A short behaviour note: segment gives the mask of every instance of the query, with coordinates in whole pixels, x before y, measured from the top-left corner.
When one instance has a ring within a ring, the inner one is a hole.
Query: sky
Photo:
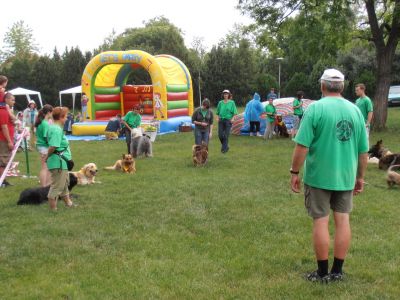
[[[0,22],[0,49],[3,45],[4,35],[15,22],[21,20],[32,29],[34,38],[39,47],[39,54],[52,54],[55,46],[61,54],[66,47],[79,47],[82,52],[91,51],[101,45],[106,37],[110,35],[113,29],[118,35],[128,28],[143,27],[143,23],[155,17],[162,16],[168,18],[170,22],[182,30],[186,46],[190,47],[195,37],[203,37],[203,43],[207,50],[214,46],[233,29],[235,23],[242,24],[248,24],[252,21],[247,17],[241,15],[240,11],[235,8],[239,0],[199,0],[195,1],[189,0],[184,1],[172,0],[120,0],[116,1],[94,0],[10,0],[2,2]]]

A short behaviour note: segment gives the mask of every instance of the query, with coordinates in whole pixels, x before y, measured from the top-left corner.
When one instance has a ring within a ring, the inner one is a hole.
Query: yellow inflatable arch
[[[135,106],[139,106],[142,114],[142,119],[159,120],[167,120],[173,118],[193,115],[193,92],[191,76],[186,66],[178,59],[170,55],[159,55],[153,56],[143,51],[137,50],[111,51],[100,53],[89,62],[84,71],[82,78],[82,92],[89,97],[88,108],[89,119],[95,121],[107,120],[119,113],[124,115]],[[127,85],[128,76],[138,68],[143,68],[150,74],[152,85]]]

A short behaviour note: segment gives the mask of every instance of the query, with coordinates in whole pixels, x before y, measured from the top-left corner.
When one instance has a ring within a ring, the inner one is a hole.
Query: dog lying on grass
[[[202,166],[206,164],[208,160],[208,146],[204,143],[200,145],[193,145],[192,149],[193,155],[193,162],[194,166]]]
[[[48,201],[48,197],[47,196],[50,189],[50,185],[45,187],[29,188],[21,192],[20,197],[17,203],[17,205],[38,205]],[[77,185],[78,181],[77,177],[73,174],[69,172],[69,184],[68,188],[70,192],[73,188],[73,187]]]
[[[117,160],[113,166],[105,167],[106,170],[116,170],[121,171],[124,173],[134,174],[136,171],[135,165],[135,161],[131,154],[122,154],[122,158],[121,160]]]
[[[379,139],[376,144],[371,147],[370,148],[368,152],[370,160],[373,158],[378,158],[379,160],[378,165],[379,169],[387,170],[390,166],[397,164],[400,164],[400,153],[393,153],[389,150],[383,146],[383,141]]]
[[[77,177],[78,183],[78,185],[83,185],[94,184],[95,182],[95,177],[98,171],[97,167],[95,163],[88,163],[83,166],[78,172],[70,172],[73,174]]]
[[[400,174],[392,170],[395,168],[399,168],[400,166],[400,164],[397,165],[393,165],[388,168],[387,175],[387,183],[389,187],[391,187],[396,184],[399,185],[400,185]]]

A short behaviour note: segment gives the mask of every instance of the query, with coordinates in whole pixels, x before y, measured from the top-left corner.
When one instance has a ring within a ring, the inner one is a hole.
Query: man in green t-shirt
[[[130,155],[131,149],[131,131],[133,128],[137,128],[140,126],[141,122],[141,116],[139,113],[139,106],[134,106],[131,111],[130,111],[125,115],[121,121],[121,122],[125,127],[124,132],[125,130],[125,134],[128,152]]]
[[[266,121],[266,129],[265,129],[263,138],[266,140],[269,139],[271,139],[273,135],[276,112],[276,109],[274,105],[273,104],[273,98],[269,98],[268,101],[270,102],[266,105],[265,109],[266,115],[267,116]]]
[[[218,102],[217,109],[216,113],[218,121],[218,134],[221,144],[221,153],[226,153],[229,149],[228,143],[230,132],[232,125],[232,120],[234,116],[238,114],[236,106],[234,100],[232,100],[232,95],[229,90],[224,90],[222,94],[223,99]]]
[[[300,193],[300,182],[299,171],[304,162],[304,183],[305,205],[309,214],[313,219],[313,236],[314,248],[317,260],[318,270],[307,275],[307,280],[325,282],[343,279],[342,267],[350,244],[351,235],[349,217],[352,207],[352,196],[363,191],[364,177],[367,161],[368,141],[363,117],[359,109],[353,104],[341,96],[344,86],[344,76],[340,71],[333,69],[327,69],[321,77],[321,91],[324,97],[309,106],[303,116],[299,130],[294,140],[296,145],[294,150],[291,169],[291,188],[295,193]],[[330,209],[333,209],[335,226],[334,262],[330,273],[328,275],[329,235],[329,219]]]
[[[356,105],[360,110],[364,118],[367,131],[367,135],[369,136],[370,129],[370,125],[373,115],[373,107],[371,99],[365,94],[366,90],[366,88],[364,84],[360,83],[355,86],[355,92],[358,97],[359,97],[356,101]]]
[[[296,93],[296,97],[294,100],[292,105],[293,107],[293,115],[294,119],[292,131],[291,134],[293,139],[295,137],[299,128],[300,122],[303,115],[303,101],[304,93],[303,91],[299,91]]]

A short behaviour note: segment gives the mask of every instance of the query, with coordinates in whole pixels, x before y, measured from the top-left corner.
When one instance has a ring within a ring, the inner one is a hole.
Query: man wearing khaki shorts
[[[318,267],[316,271],[307,274],[308,281],[327,283],[330,281],[343,280],[343,274],[342,267],[350,245],[351,235],[349,216],[352,209],[352,197],[363,191],[363,180],[367,162],[368,141],[363,116],[356,106],[341,96],[344,86],[344,76],[340,71],[333,69],[327,69],[321,77],[321,91],[323,95],[322,99],[311,104],[303,116],[298,133],[294,139],[296,145],[294,150],[291,169],[291,190],[300,193],[300,182],[299,171],[305,161],[304,181],[305,205],[309,215],[313,218],[313,241]],[[334,253],[334,261],[330,273],[328,273],[329,237],[329,215],[332,208],[335,224]]]

